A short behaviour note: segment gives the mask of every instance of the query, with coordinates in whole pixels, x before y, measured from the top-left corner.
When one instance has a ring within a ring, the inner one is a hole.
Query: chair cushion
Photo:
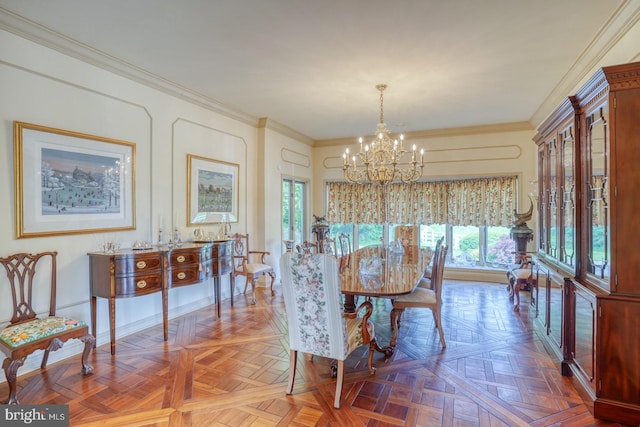
[[[347,353],[349,353],[358,347],[367,343],[364,342],[362,334],[362,317],[352,319],[346,319],[347,335]],[[374,326],[372,322],[368,320],[367,323],[367,327],[369,334],[372,338],[375,337],[374,330]]]
[[[529,278],[532,274],[532,270],[530,269],[515,269],[510,272],[510,273],[514,278],[519,279],[525,279]]]
[[[394,308],[421,307],[428,305],[437,305],[436,293],[432,290],[418,287],[410,294],[401,295],[394,299],[393,304]]]
[[[268,265],[259,263],[249,263],[244,266],[246,266],[246,272],[250,274],[257,274],[266,272],[272,270],[272,267]],[[240,265],[236,270],[238,271],[245,272],[245,271]]]
[[[427,289],[432,289],[432,283],[430,278],[427,278],[423,277],[419,282],[417,286],[420,288]]]
[[[20,346],[43,338],[86,325],[84,321],[54,316],[56,317],[37,318],[30,321],[7,327],[0,332],[0,339],[10,347],[16,348]]]

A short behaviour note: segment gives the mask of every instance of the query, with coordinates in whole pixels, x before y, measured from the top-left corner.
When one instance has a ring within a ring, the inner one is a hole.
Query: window
[[[451,262],[456,265],[463,266],[474,266],[479,264],[480,256],[480,229],[476,226],[453,226],[451,229],[451,242],[449,251],[451,255]]]
[[[486,242],[487,248],[485,261],[488,265],[497,267],[509,265],[514,262],[515,256],[514,254],[516,249],[514,240],[511,237],[509,228],[505,227],[486,227]]]
[[[297,243],[302,243],[305,238],[305,233],[306,203],[307,192],[306,189],[306,183],[294,179],[284,178],[282,186],[282,232],[283,240],[292,240]]]
[[[514,262],[515,242],[511,239],[509,227],[495,226],[455,226],[447,224],[419,225],[419,246],[424,247],[435,248],[438,239],[446,235],[445,242],[449,247],[447,266],[451,267],[470,268],[503,268]],[[331,224],[330,229],[331,237],[336,237],[341,233],[345,232],[353,235],[354,248],[380,244],[384,235],[393,236],[396,224],[386,226],[379,224],[360,224],[355,227],[351,224]],[[389,237],[383,241],[389,242]]]
[[[354,248],[359,248],[371,245],[379,245],[383,240],[384,232],[384,228],[382,224],[358,224],[357,228],[357,238],[354,238]]]
[[[430,225],[420,225],[420,247],[428,247],[434,249],[436,245],[438,239],[446,235],[446,224],[434,224]]]
[[[351,224],[332,224],[330,227],[330,232],[329,234],[331,238],[333,238],[338,239],[339,235],[343,233],[348,235],[353,236],[353,225]]]
[[[354,224],[353,248],[357,248],[382,242],[389,243],[395,236],[394,230],[398,225],[421,224],[419,234],[419,246],[434,248],[439,238],[446,237],[448,265],[453,267],[474,268],[503,268],[515,261],[515,245],[509,234],[515,205],[518,182],[517,176],[497,176],[441,181],[429,181],[410,183],[392,183],[385,187],[365,184],[352,184],[344,182],[327,182],[327,218],[330,224]]]

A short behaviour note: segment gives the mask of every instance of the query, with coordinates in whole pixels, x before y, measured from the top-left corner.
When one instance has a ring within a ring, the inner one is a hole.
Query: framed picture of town
[[[135,144],[112,139],[15,121],[14,127],[15,202],[16,238],[22,238],[85,233],[108,232],[135,228]]]
[[[188,167],[187,188],[187,205],[188,225],[195,225],[211,223],[238,222],[238,204],[239,190],[238,183],[239,165],[189,154],[187,158]]]

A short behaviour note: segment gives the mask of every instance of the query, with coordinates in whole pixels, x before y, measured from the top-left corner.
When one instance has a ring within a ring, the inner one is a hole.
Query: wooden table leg
[[[353,295],[345,295],[344,310],[344,311],[348,313],[354,313],[356,308],[355,303],[355,296]]]

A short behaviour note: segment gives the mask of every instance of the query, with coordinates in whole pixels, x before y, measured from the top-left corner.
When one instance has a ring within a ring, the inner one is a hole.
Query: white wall
[[[254,231],[263,213],[252,208],[258,193],[258,179],[253,172],[262,161],[258,155],[256,126],[230,118],[100,69],[6,32],[0,30],[0,127],[2,136],[0,158],[0,219],[5,226],[0,228],[0,255],[22,252],[58,251],[58,314],[90,320],[87,252],[98,250],[98,242],[105,239],[116,240],[124,247],[130,247],[134,241],[156,241],[159,220],[162,215],[165,230],[177,225],[185,236],[191,236],[193,228],[186,227],[187,153],[238,164],[240,172],[239,222],[232,224],[232,231],[252,232],[261,245],[264,237]],[[136,148],[135,181],[135,229],[129,231],[15,239],[13,143],[13,121],[18,121],[116,139],[134,143]],[[116,306],[117,337],[121,337],[161,322],[161,297],[158,293],[147,296],[118,300]],[[209,282],[171,290],[169,297],[169,318],[174,317],[212,302],[212,286]],[[98,299],[98,345],[108,343],[108,317],[106,300]],[[70,343],[51,355],[51,362],[82,350],[80,343]],[[38,356],[29,358],[20,373],[28,372],[40,363]],[[8,321],[11,312],[5,304],[0,304],[0,324]],[[223,298],[229,297],[228,278],[222,284]],[[7,290],[0,290],[0,297],[4,302],[8,299]],[[204,226],[217,231],[217,225]],[[241,291],[244,285],[240,282],[237,288]]]
[[[281,191],[283,178],[295,178],[308,183],[312,195],[316,191],[318,186],[314,186],[313,173],[312,147],[293,138],[266,128],[264,132],[265,139],[264,162],[264,195],[267,207],[261,212],[265,230],[265,249],[271,252],[271,258],[279,281],[279,264],[280,256],[284,251],[282,232],[282,196]],[[313,212],[312,204],[307,211]]]

